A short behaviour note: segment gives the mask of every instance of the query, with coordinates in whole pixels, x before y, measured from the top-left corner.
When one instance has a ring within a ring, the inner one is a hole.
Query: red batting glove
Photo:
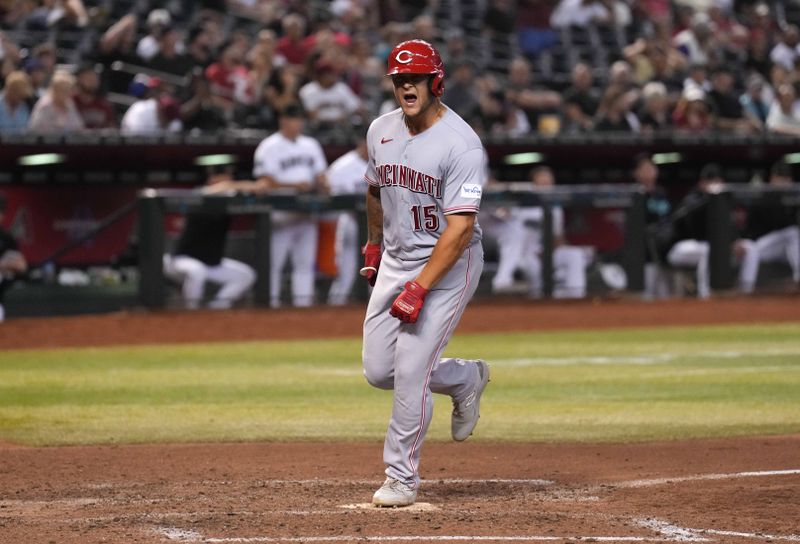
[[[415,281],[406,283],[403,292],[396,298],[391,307],[390,314],[395,317],[406,323],[415,323],[417,320],[425,299],[429,291]]]
[[[360,270],[360,275],[366,278],[370,285],[374,286],[376,281],[382,253],[380,244],[372,244],[368,242],[362,247],[362,254],[364,257],[364,265]]]

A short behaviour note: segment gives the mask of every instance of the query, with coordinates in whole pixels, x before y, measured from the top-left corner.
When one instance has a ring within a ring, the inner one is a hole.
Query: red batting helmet
[[[430,74],[434,76],[430,88],[433,95],[439,97],[444,93],[444,66],[440,55],[432,45],[422,40],[409,40],[397,44],[388,56],[388,70],[387,75],[404,74]]]

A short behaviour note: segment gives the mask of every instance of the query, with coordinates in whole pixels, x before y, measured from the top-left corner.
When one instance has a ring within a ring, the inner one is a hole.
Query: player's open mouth
[[[411,93],[405,93],[403,96],[403,100],[406,105],[411,106],[415,105],[417,100],[417,96],[415,94]]]

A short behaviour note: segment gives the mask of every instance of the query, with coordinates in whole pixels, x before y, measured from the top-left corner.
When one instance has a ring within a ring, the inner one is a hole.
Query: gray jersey
[[[381,200],[383,211],[383,238],[385,250],[391,255],[404,260],[422,260],[428,258],[446,226],[446,215],[461,213],[478,213],[486,174],[486,153],[479,138],[469,125],[450,109],[434,125],[418,135],[411,135],[404,122],[402,110],[398,109],[378,118],[371,124],[367,136],[369,158],[365,179],[370,185],[381,188]],[[476,221],[470,246],[481,241],[481,229]]]

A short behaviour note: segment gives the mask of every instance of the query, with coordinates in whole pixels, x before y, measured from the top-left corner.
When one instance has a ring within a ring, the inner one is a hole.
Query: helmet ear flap
[[[430,81],[430,89],[432,94],[437,97],[441,97],[444,92],[444,75],[442,71],[438,70],[432,74]]]

